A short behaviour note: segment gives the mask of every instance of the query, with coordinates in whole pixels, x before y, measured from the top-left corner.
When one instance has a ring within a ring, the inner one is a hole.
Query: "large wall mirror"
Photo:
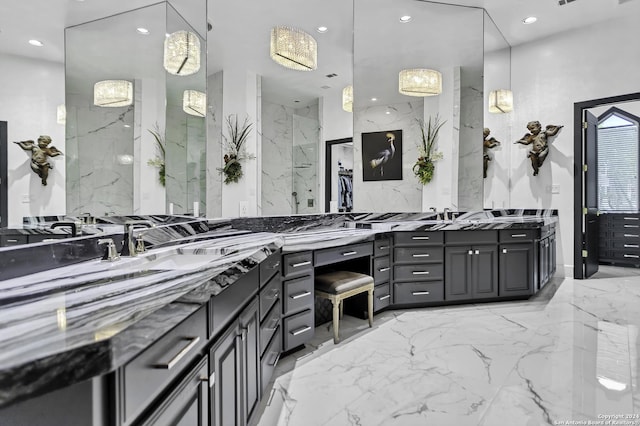
[[[170,212],[191,214],[206,210],[206,129],[205,125],[206,105],[203,97],[206,91],[206,29],[206,4],[204,0],[190,3],[188,9],[178,1],[177,9],[170,2],[163,2],[65,29],[65,80],[67,121],[66,125],[67,215],[77,215],[87,212],[97,215]],[[190,59],[175,69],[166,63],[165,44],[177,33],[187,34]],[[103,84],[108,96],[102,100],[96,99],[96,82],[116,82]],[[184,16],[200,17],[194,27],[185,20]],[[193,62],[196,54],[200,65],[187,71]]]

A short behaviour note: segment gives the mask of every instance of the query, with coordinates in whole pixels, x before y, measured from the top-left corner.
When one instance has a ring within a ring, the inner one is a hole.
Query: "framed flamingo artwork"
[[[363,174],[363,181],[402,180],[402,130],[392,130],[390,131],[383,131],[366,133],[362,133],[362,152]]]

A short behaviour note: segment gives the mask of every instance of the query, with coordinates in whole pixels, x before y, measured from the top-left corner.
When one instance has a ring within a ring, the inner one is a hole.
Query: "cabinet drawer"
[[[538,230],[531,230],[503,230],[499,231],[499,238],[500,242],[515,242],[530,241],[534,240],[539,233]]]
[[[373,269],[373,274],[375,283],[381,283],[387,281],[389,281],[391,268],[390,267],[390,260],[388,256],[386,257],[382,257],[374,259],[373,265],[374,271]]]
[[[307,276],[283,282],[283,315],[287,315],[313,306],[314,302],[314,281],[312,276]]]
[[[333,248],[318,250],[314,251],[314,262],[315,266],[321,266],[365,256],[371,256],[373,252],[372,243],[363,243],[361,244],[353,244],[351,245]]]
[[[624,230],[620,230],[614,229],[610,231],[610,238],[618,240],[624,240],[629,242],[633,244],[633,243],[640,242],[640,229],[634,230],[635,229]]]
[[[390,238],[385,238],[383,239],[375,240],[374,245],[374,256],[379,256],[388,255],[391,251],[391,242]]]
[[[607,243],[604,247],[613,250],[631,252],[633,253],[640,252],[640,240],[634,242],[630,241],[618,240],[612,240]]]
[[[270,256],[262,262],[260,264],[260,287],[264,286],[270,279],[272,277],[280,270],[281,260],[282,257],[279,251]]]
[[[283,350],[287,351],[309,341],[314,336],[314,311],[311,309],[283,319]]]
[[[25,235],[7,235],[5,236],[0,236],[1,246],[9,246],[16,245],[27,244],[28,240],[27,236]]]
[[[416,245],[435,244],[439,244],[443,242],[443,231],[426,232],[397,232],[394,234],[395,244],[398,245]]]
[[[608,214],[601,216],[601,221],[604,221],[606,217],[612,225],[625,224],[623,223],[632,224],[640,224],[640,215],[631,213],[626,214]]]
[[[443,279],[443,266],[440,262],[439,264],[418,264],[394,266],[394,280],[399,281],[409,281],[413,280],[418,281],[422,281],[432,279]]]
[[[266,348],[274,334],[280,326],[281,318],[280,310],[281,308],[280,303],[281,302],[277,301],[272,310],[268,314],[264,320],[261,324],[260,329],[260,354],[263,354]]]
[[[390,305],[391,299],[390,290],[390,286],[389,282],[384,284],[375,286],[374,291],[374,313]]]
[[[289,277],[307,273],[313,269],[313,259],[312,252],[308,251],[309,252],[304,252],[288,254],[282,256],[283,268],[283,278],[287,278]]]
[[[259,300],[259,309],[260,321],[263,321],[268,312],[275,303],[279,300],[281,293],[281,279],[278,273],[278,275],[272,277],[266,286],[260,291]]]
[[[164,391],[166,386],[184,370],[199,354],[200,350],[204,348],[207,342],[206,323],[206,307],[204,306],[149,347],[124,367],[123,371],[124,383],[124,410],[125,420],[133,419],[146,407],[152,402],[154,398]]]
[[[282,327],[278,327],[274,336],[264,353],[261,359],[261,387],[263,394],[270,381],[281,354],[282,350]]]
[[[416,263],[421,263],[434,261],[435,262],[443,262],[443,250],[442,246],[427,246],[425,247],[396,247],[394,250],[394,258],[395,262]]]
[[[439,302],[444,300],[444,286],[443,281],[436,281],[432,282],[400,283],[394,283],[394,304],[406,304],[432,302]]]
[[[492,230],[460,230],[456,231],[446,231],[446,244],[467,244],[490,243],[496,243],[498,240],[498,231]]]

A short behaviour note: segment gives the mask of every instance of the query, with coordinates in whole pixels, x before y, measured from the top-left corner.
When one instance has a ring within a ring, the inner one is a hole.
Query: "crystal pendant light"
[[[343,89],[342,96],[342,106],[343,110],[348,112],[352,112],[353,108],[353,87],[354,86],[350,85]]]
[[[277,63],[285,67],[296,70],[309,71],[317,69],[317,44],[315,39],[309,34],[299,29],[285,26],[277,26],[271,29],[270,57]]]
[[[117,107],[128,106],[133,103],[133,86],[132,82],[124,80],[106,80],[95,83],[94,88],[94,105],[102,107]]]
[[[399,72],[399,92],[405,95],[419,97],[432,96],[439,95],[442,91],[442,76],[440,72],[429,69],[406,69]]]
[[[198,36],[192,32],[184,31],[177,31],[166,37],[164,44],[164,67],[170,74],[184,76],[191,75],[199,71],[200,67],[200,41]]]
[[[188,114],[200,117],[206,117],[206,94],[200,91],[192,90],[185,90],[183,93],[183,111]]]

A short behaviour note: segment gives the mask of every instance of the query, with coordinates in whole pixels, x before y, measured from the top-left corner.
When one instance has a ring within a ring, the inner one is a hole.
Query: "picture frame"
[[[371,181],[402,180],[402,130],[389,130],[374,132],[362,133],[362,147],[363,181]]]

